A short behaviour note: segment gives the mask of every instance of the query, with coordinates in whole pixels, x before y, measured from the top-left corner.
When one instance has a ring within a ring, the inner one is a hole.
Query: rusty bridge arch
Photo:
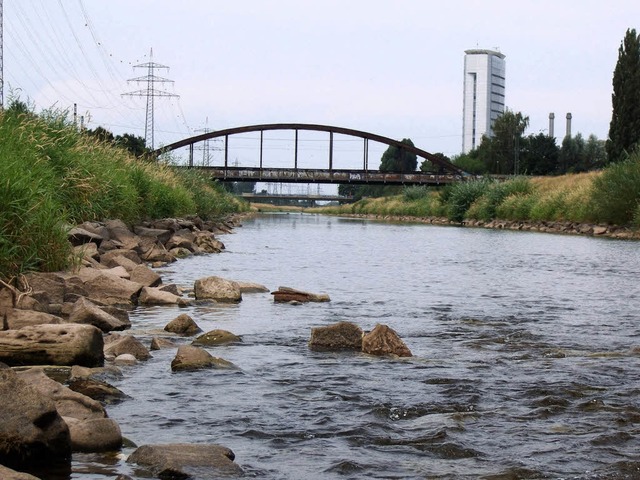
[[[329,133],[329,171],[333,171],[333,134],[339,134],[362,138],[364,142],[364,171],[368,171],[368,141],[373,141],[402,149],[419,157],[428,160],[438,167],[442,174],[458,176],[463,176],[467,174],[454,164],[422,149],[406,144],[394,139],[373,133],[342,127],[317,124],[295,123],[277,123],[273,124],[263,124],[230,128],[201,134],[178,141],[162,147],[153,152],[156,157],[166,152],[175,150],[183,147],[190,146],[190,159],[193,159],[193,145],[202,141],[219,138],[225,138],[225,169],[228,169],[228,137],[236,134],[260,132],[260,165],[262,169],[262,157],[263,135],[264,131],[283,130],[295,130],[295,169],[297,169],[298,131],[313,131]]]

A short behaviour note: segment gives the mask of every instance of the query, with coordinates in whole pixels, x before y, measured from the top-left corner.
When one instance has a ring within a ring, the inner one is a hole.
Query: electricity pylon
[[[169,70],[168,66],[152,62],[153,50],[150,50],[149,62],[134,65],[134,68],[147,68],[147,76],[145,76],[129,79],[128,82],[146,83],[146,89],[125,93],[121,95],[128,96],[146,97],[145,142],[148,149],[155,150],[154,131],[154,115],[155,97],[179,97],[179,95],[154,88],[156,84],[173,83],[173,80],[161,77],[155,75],[155,70],[162,69]]]

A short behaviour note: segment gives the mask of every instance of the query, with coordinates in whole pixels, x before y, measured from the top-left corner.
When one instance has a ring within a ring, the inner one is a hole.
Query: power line
[[[145,141],[147,146],[154,150],[155,146],[154,133],[154,121],[155,97],[179,97],[178,95],[155,88],[155,84],[173,83],[173,80],[154,75],[156,70],[168,69],[170,67],[153,62],[153,49],[150,50],[149,62],[134,65],[134,68],[146,68],[148,72],[146,76],[129,79],[128,82],[142,82],[146,83],[146,89],[125,93],[121,95],[126,96],[146,97]]]

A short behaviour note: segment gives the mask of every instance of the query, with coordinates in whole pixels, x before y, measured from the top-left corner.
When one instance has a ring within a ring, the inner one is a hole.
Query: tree
[[[566,135],[563,140],[559,155],[559,168],[558,172],[561,174],[585,171],[584,166],[584,156],[585,142],[581,134],[579,133],[574,137]]]
[[[520,112],[516,112],[506,109],[506,111],[496,119],[493,129],[494,134],[491,138],[491,150],[497,174],[517,174],[519,169],[519,161],[522,136],[529,124],[529,117],[524,115]]]
[[[397,146],[391,145],[382,155],[380,167],[380,171],[385,172],[392,172],[403,173],[414,172],[417,167],[417,158],[416,154],[407,151]],[[409,139],[403,139],[400,143],[414,147],[413,142]]]
[[[92,130],[90,129],[86,129],[86,134],[98,138],[101,142],[106,142],[113,143],[115,138],[113,133],[103,127],[99,126]]]
[[[640,37],[636,33],[636,29],[628,29],[618,52],[618,58],[613,77],[612,112],[608,140],[606,144],[607,155],[610,162],[616,162],[625,158],[640,141]]]
[[[520,155],[520,172],[524,174],[535,175],[549,175],[557,172],[559,155],[560,150],[556,143],[554,138],[542,133],[535,135],[530,135],[522,139]]]
[[[129,151],[129,152],[137,157],[140,157],[146,154],[150,153],[150,151],[146,146],[146,141],[143,137],[130,134],[126,133],[122,135],[117,135],[114,140],[115,144]]]
[[[426,158],[420,165],[420,171],[430,173],[436,172],[440,172],[443,168],[439,164],[435,164]],[[433,154],[433,155],[441,160],[448,162],[451,162],[451,159],[443,153],[440,152]]]

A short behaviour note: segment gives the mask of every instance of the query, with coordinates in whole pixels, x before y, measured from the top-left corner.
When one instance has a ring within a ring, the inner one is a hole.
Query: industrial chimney
[[[571,123],[572,115],[571,113],[567,113],[566,116],[566,135],[567,137],[571,137]]]
[[[548,136],[552,138],[554,138],[554,123],[555,115],[552,111],[549,115],[549,121]]]

